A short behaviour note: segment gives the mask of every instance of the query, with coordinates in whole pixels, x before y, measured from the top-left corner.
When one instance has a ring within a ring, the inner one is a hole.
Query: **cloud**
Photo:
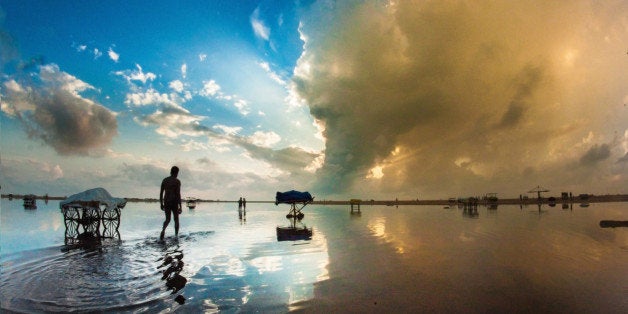
[[[233,101],[233,106],[237,109],[239,113],[243,115],[247,115],[251,112],[250,107],[247,101],[243,99],[236,95],[227,95],[222,92],[220,85],[213,80],[209,80],[207,81],[203,81],[203,88],[197,93],[200,95],[205,97],[212,98],[229,101]]]
[[[267,27],[259,17],[260,12],[259,8],[256,8],[256,9],[253,13],[250,18],[250,22],[254,32],[256,36],[266,41],[268,41],[270,36],[270,28]]]
[[[250,113],[250,109],[247,101],[241,99],[237,99],[234,103],[234,105],[242,115],[247,115]]]
[[[184,78],[185,80],[187,73],[187,64],[185,63],[183,64],[182,64],[181,68],[181,72],[182,78]]]
[[[267,132],[260,131],[256,131],[253,135],[250,136],[250,139],[253,144],[264,147],[270,147],[280,142],[281,141],[281,137],[277,134],[276,133],[271,131]]]
[[[82,97],[79,92],[94,88],[90,85],[65,72],[61,71],[57,65],[49,64],[40,67],[40,71],[36,75],[39,81],[25,81],[21,84],[12,79],[4,83],[7,92],[2,104],[2,111],[20,121],[30,137],[39,139],[53,148],[61,155],[83,155],[96,154],[107,146],[117,134],[117,125],[116,114],[103,106],[93,101]]]
[[[214,125],[213,128],[221,131],[229,135],[235,135],[242,130],[242,127],[231,127],[218,124],[220,125]]]
[[[200,63],[201,62],[202,62],[206,60],[207,56],[207,54],[204,54],[202,53],[198,55]]]
[[[250,156],[255,159],[267,162],[272,166],[282,170],[288,171],[289,174],[296,176],[310,173],[306,169],[319,155],[315,153],[309,152],[297,147],[289,147],[276,150],[266,147],[257,145],[250,140],[243,138],[231,138],[231,141],[235,144],[245,149]],[[305,182],[300,183],[304,184]]]
[[[203,81],[203,87],[199,94],[203,96],[210,97],[215,95],[220,91],[220,87],[214,80],[211,80],[207,81]]]
[[[108,56],[109,56],[111,60],[117,63],[119,60],[119,54],[113,51],[114,50],[110,47],[108,51]]]
[[[127,80],[130,84],[133,81],[140,81],[144,84],[148,81],[152,81],[156,79],[156,75],[155,74],[150,72],[144,73],[141,66],[138,64],[136,64],[136,70],[131,70],[119,71],[115,72],[115,74],[121,76]]]
[[[179,80],[174,80],[169,83],[169,87],[175,91],[179,93],[183,92],[184,88],[184,83]]]
[[[176,138],[183,135],[194,136],[204,135],[207,129],[199,124],[205,117],[194,115],[185,109],[179,106],[165,106],[150,114],[135,117],[136,122],[144,126],[154,125],[157,126],[156,131],[159,134],[171,138]]]
[[[102,56],[102,52],[99,50],[100,49],[94,48],[92,52],[94,55],[94,59],[97,59],[101,57]]]
[[[180,105],[175,101],[171,95],[164,93],[159,93],[156,89],[151,88],[144,92],[130,93],[126,95],[125,104],[138,107],[140,106],[155,105],[162,104],[167,105],[171,107],[180,107]],[[174,88],[171,86],[174,90],[177,86],[176,82]]]
[[[267,62],[258,62],[258,65],[264,70],[268,73],[269,78],[281,85],[284,86],[286,85],[286,81],[284,80],[276,73],[270,68],[270,64]]]
[[[587,151],[580,159],[580,163],[585,166],[594,165],[604,160],[608,159],[611,155],[611,150],[609,144],[602,144],[600,145],[596,144]]]
[[[625,126],[617,117],[611,125],[606,118],[617,116],[616,108],[600,102],[616,103],[626,96],[620,82],[628,80],[622,68],[625,63],[625,48],[616,41],[605,41],[603,36],[626,37],[616,6],[591,4],[587,2],[567,3],[528,2],[400,1],[383,5],[376,2],[349,1],[334,4],[333,10],[323,3],[313,4],[309,14],[303,17],[300,32],[305,47],[295,69],[291,89],[295,90],[290,103],[305,103],[323,130],[325,141],[325,163],[317,172],[319,191],[331,194],[348,194],[365,191],[387,195],[401,191],[410,195],[420,193],[440,197],[460,192],[481,194],[495,190],[516,195],[522,190],[541,182],[564,184],[559,178],[566,164],[583,163],[608,164],[613,153],[606,145],[598,145],[582,155],[572,153],[583,136],[592,129],[605,142],[610,142],[614,131]],[[565,56],[574,51],[589,51],[589,55],[579,54],[565,62]],[[463,158],[468,161],[462,166],[455,163]],[[622,59],[612,51],[623,51]],[[592,182],[583,173],[581,180]]]

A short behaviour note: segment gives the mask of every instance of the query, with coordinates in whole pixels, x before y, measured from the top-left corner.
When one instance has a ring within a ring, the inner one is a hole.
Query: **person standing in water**
[[[179,226],[179,215],[182,211],[181,204],[181,197],[180,193],[181,183],[177,178],[179,170],[178,166],[173,166],[170,172],[170,176],[163,179],[160,190],[160,202],[161,210],[165,212],[165,219],[160,237],[161,241],[164,239],[165,231],[170,221],[172,215],[174,215],[175,236],[178,236]]]

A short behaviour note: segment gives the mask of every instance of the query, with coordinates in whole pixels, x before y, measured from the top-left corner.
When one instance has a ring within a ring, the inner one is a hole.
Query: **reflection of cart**
[[[312,229],[305,226],[301,221],[304,217],[302,210],[305,206],[313,201],[313,198],[309,192],[301,192],[292,190],[284,193],[278,192],[277,191],[275,205],[282,203],[291,205],[286,217],[290,222],[290,226],[277,226],[276,230],[277,232],[277,241],[292,240],[307,240],[312,238]]]
[[[100,238],[120,238],[119,229],[121,210],[126,204],[126,199],[114,198],[105,190],[101,188],[97,188],[73,195],[60,203],[61,211],[64,217],[65,231],[65,244],[89,244],[100,243]]]

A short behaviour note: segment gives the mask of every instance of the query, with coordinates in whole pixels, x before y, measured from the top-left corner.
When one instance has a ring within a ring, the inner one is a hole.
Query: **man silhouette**
[[[180,191],[181,183],[177,178],[179,170],[178,166],[173,166],[170,172],[170,176],[163,179],[160,190],[160,200],[161,210],[165,212],[165,219],[160,237],[161,241],[164,239],[165,231],[170,221],[172,215],[174,215],[175,231],[175,236],[178,236],[179,226],[179,215],[181,212],[181,198]]]

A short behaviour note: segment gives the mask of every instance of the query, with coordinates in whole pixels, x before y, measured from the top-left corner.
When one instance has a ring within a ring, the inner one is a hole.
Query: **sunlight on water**
[[[275,227],[286,224],[284,207],[267,204],[250,204],[245,213],[238,214],[235,205],[200,203],[195,210],[185,210],[181,217],[181,233],[178,239],[172,238],[173,226],[168,227],[166,242],[157,241],[164,215],[153,203],[129,203],[122,213],[119,239],[106,239],[101,246],[83,249],[64,246],[64,222],[56,201],[41,205],[34,211],[23,210],[19,201],[2,200],[0,301],[3,309],[25,312],[81,311],[166,312],[180,309],[189,312],[284,312],[292,310],[329,311],[345,310],[373,312],[400,310],[409,311],[522,312],[626,312],[625,283],[628,278],[625,266],[628,262],[628,228],[600,228],[600,220],[627,220],[627,204],[616,203],[566,208],[501,206],[497,209],[480,208],[472,217],[461,209],[426,206],[385,207],[364,206],[360,214],[350,214],[346,207],[307,206],[305,221],[315,229],[311,240],[277,241]]]

